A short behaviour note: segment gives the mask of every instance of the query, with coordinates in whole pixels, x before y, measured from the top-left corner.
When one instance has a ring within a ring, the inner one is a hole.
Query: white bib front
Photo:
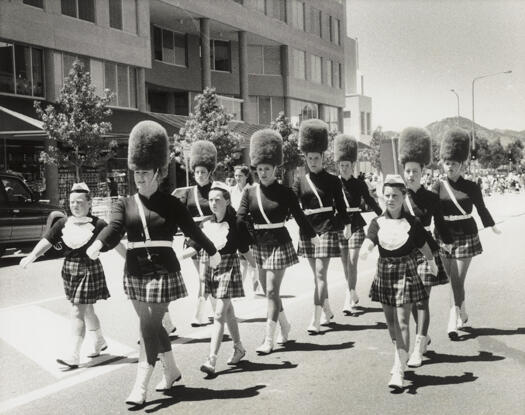
[[[78,249],[87,243],[93,236],[94,225],[92,223],[92,218],[86,217],[81,217],[69,216],[62,230],[62,239],[67,246],[72,249]]]
[[[221,222],[219,223],[210,221],[206,221],[203,225],[203,231],[206,236],[212,241],[218,251],[222,249],[226,245],[227,241],[227,237],[230,229],[228,222]]]
[[[383,216],[376,219],[379,226],[378,237],[379,244],[385,249],[390,251],[395,250],[403,246],[408,241],[411,225],[405,218],[397,219],[391,219]]]

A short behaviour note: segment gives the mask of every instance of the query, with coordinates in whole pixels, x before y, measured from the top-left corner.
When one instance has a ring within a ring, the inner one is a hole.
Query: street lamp
[[[504,71],[495,73],[487,74],[476,77],[472,80],[472,150],[474,150],[475,146],[475,109],[474,105],[475,101],[475,93],[474,95],[475,87],[475,81],[479,80],[480,79],[494,76],[502,74],[508,74],[512,73],[512,70],[506,70],[508,71]]]
[[[455,89],[450,89],[450,91],[456,95],[457,101],[457,124],[459,128],[460,112],[460,104],[459,95]]]

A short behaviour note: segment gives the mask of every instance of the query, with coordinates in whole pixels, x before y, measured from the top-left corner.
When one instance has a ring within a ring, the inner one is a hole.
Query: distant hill
[[[476,123],[476,136],[485,138],[490,142],[494,142],[499,138],[503,147],[517,139],[522,140],[525,145],[525,131],[518,131],[498,129],[490,130]],[[440,142],[446,131],[454,127],[458,126],[458,117],[450,117],[431,123],[426,127],[431,134],[432,138]],[[463,117],[459,117],[459,127],[463,128],[469,131],[472,129],[472,121]]]

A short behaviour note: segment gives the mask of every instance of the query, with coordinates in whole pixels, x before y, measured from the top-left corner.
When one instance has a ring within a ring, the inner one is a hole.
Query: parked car
[[[39,201],[38,195],[32,192],[22,178],[14,174],[6,172],[0,172],[0,256],[3,255],[7,248],[17,248],[30,247],[40,240],[48,228],[52,226],[59,218],[67,216],[65,210],[57,206]],[[59,245],[54,248],[59,251],[63,248]]]

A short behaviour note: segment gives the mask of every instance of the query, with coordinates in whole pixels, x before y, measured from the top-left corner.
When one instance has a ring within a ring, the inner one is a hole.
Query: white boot
[[[319,334],[320,332],[320,320],[322,311],[322,307],[315,304],[314,309],[314,313],[312,317],[312,320],[308,328],[307,327],[307,332],[311,335]]]
[[[328,297],[326,298],[323,303],[322,307],[323,311],[321,318],[320,324],[323,326],[327,326],[331,324],[331,320],[335,317],[331,309]]]
[[[408,367],[420,367],[422,364],[422,360],[425,347],[426,349],[427,340],[426,336],[416,335],[416,338],[414,348],[409,360],[408,361]]]
[[[83,342],[84,338],[83,336],[74,336],[71,340],[70,351],[67,355],[60,358],[56,359],[57,363],[72,369],[78,368],[80,360],[79,357],[81,346]]]
[[[169,335],[175,332],[176,331],[176,327],[173,323],[170,316],[169,311],[166,311],[166,312],[163,317],[162,322],[163,327],[165,328]]]
[[[205,363],[201,365],[200,370],[205,373],[209,375],[213,375],[215,374],[215,370],[217,355],[210,355],[207,359]]]
[[[132,405],[143,405],[146,399],[147,391],[148,384],[150,379],[153,372],[154,366],[150,365],[146,362],[139,362],[137,368],[137,374],[134,386],[130,394],[126,400],[126,403]]]
[[[351,312],[354,313],[358,313],[359,310],[358,310],[357,306],[359,302],[359,298],[354,289],[350,294],[350,304]]]
[[[276,322],[272,320],[267,320],[266,331],[266,335],[263,343],[256,350],[257,354],[263,355],[271,353],[273,349],[274,345],[274,339],[276,327]]]
[[[457,327],[457,323],[459,312],[459,307],[453,306],[450,310],[449,320],[447,330],[450,340],[457,340],[458,336]]]
[[[216,305],[217,300],[211,295],[209,295],[210,305],[211,303],[212,312],[208,317],[209,322],[213,322],[214,320]]]
[[[91,351],[87,356],[90,358],[93,358],[99,356],[101,351],[106,350],[108,346],[103,336],[100,328],[96,330],[89,330],[88,333],[89,337],[91,337],[91,341],[93,345],[93,349]]]
[[[395,359],[394,363],[393,372],[390,380],[388,384],[390,388],[398,390],[404,388],[404,373],[406,369],[406,364],[408,357],[407,352],[401,349],[396,349]]]
[[[171,350],[170,351],[159,354],[160,359],[163,366],[163,375],[162,380],[158,383],[156,387],[156,391],[163,391],[168,390],[172,387],[174,382],[178,381],[183,377],[175,362],[173,354]]]
[[[468,321],[468,315],[466,311],[465,301],[463,301],[460,306],[457,321],[457,328],[460,329],[464,328],[465,326]]]
[[[291,325],[288,321],[286,315],[284,311],[281,311],[278,316],[278,320],[280,327],[280,331],[278,334],[277,340],[277,344],[281,345],[287,343],[289,339],[289,333],[291,329]]]
[[[203,297],[199,297],[196,312],[191,324],[192,327],[197,327],[208,324],[208,320],[204,317],[205,302],[205,298]]]
[[[230,365],[237,365],[246,354],[246,351],[243,346],[241,342],[238,343],[234,344],[234,349],[232,354],[230,358],[228,359],[227,364]]]
[[[394,349],[394,363],[390,371],[390,374],[393,375],[394,373],[400,365],[399,354],[398,356],[396,342],[394,339],[393,343]]]
[[[346,294],[343,309],[343,314],[347,315],[347,316],[352,314],[351,306],[350,301],[351,303],[350,294],[350,293],[347,289]]]

